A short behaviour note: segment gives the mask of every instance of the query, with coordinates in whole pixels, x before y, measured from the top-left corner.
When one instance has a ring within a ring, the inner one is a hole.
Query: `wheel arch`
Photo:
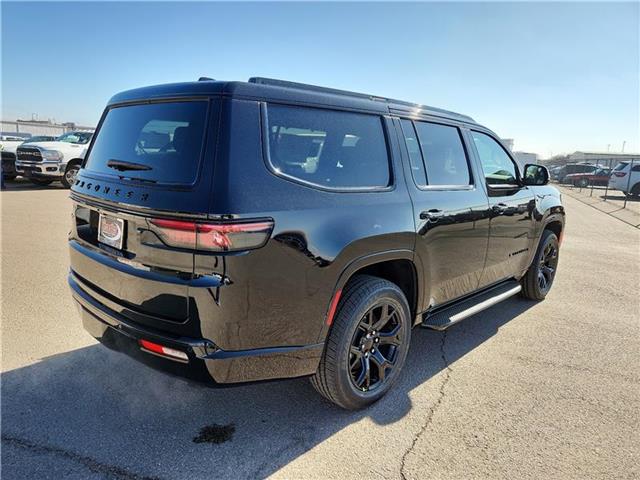
[[[65,167],[65,171],[69,169],[71,165],[72,166],[77,165],[81,166],[83,161],[83,159],[81,158],[73,158],[67,162]]]
[[[352,261],[344,268],[339,276],[326,309],[326,314],[319,340],[324,341],[330,329],[330,325],[327,325],[328,316],[331,312],[334,301],[337,296],[354,276],[362,274],[370,275],[382,278],[396,284],[404,293],[408,301],[412,318],[416,316],[420,293],[419,286],[421,282],[419,271],[414,262],[414,251],[406,249],[375,253],[360,257]]]

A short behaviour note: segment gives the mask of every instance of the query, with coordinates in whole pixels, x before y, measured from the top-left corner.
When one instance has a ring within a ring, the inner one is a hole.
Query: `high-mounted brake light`
[[[143,349],[161,356],[167,357],[175,360],[186,361],[188,362],[188,357],[186,353],[182,351],[176,350],[144,339],[140,339],[138,343]]]
[[[229,223],[198,223],[178,220],[154,219],[149,221],[154,231],[158,234],[163,242],[170,246],[195,250],[221,251],[219,252],[246,250],[257,248],[264,245],[272,232],[274,224],[272,220],[249,221]]]

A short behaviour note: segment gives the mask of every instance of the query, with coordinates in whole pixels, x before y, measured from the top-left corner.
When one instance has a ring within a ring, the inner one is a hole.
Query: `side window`
[[[267,130],[269,149],[269,161],[276,172],[315,185],[328,188],[379,188],[388,186],[390,182],[389,160],[382,120],[379,116],[328,110],[270,104],[267,110]]]
[[[634,165],[631,170],[633,172],[640,172],[640,165]]]
[[[401,125],[409,156],[410,164],[413,177],[417,186],[425,186],[427,183],[425,169],[420,148],[414,126],[412,121],[404,119],[401,119]]]
[[[518,183],[517,178],[516,167],[514,163],[501,146],[490,136],[480,132],[472,131],[471,133],[480,159],[485,177],[488,185],[515,185]]]
[[[432,186],[458,186],[469,185],[471,179],[468,162],[459,131],[456,127],[424,122],[415,122],[416,129],[424,160],[428,184]]]

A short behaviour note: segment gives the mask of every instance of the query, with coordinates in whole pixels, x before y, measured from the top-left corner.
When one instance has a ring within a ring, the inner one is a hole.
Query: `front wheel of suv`
[[[554,280],[559,258],[559,244],[558,239],[554,233],[549,230],[545,230],[542,235],[540,242],[532,263],[522,280],[522,295],[526,298],[534,300],[543,300],[550,290]]]
[[[385,395],[397,380],[407,355],[411,332],[411,319],[409,305],[401,289],[389,281],[376,277],[361,275],[351,280],[345,289],[332,325],[318,370],[311,380],[316,390],[329,400],[343,408],[351,410],[361,409],[375,402]]]

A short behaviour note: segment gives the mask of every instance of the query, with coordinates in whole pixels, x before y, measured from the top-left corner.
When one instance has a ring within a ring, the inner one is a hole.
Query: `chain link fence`
[[[552,179],[570,189],[576,189],[580,194],[584,190],[589,189],[589,196],[593,196],[594,191],[603,193],[602,198],[605,202],[610,198],[610,192],[615,191],[624,194],[623,208],[626,208],[629,201],[640,201],[640,156],[638,157],[623,157],[603,158],[570,163],[557,168],[555,174],[552,166]],[[579,170],[574,172],[570,170]]]

